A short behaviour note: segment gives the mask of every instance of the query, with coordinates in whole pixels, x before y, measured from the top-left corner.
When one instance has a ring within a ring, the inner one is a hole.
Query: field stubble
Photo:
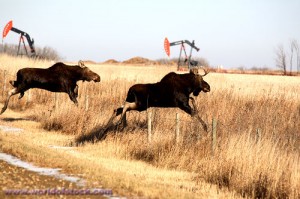
[[[149,109],[153,114],[153,140],[150,145],[147,141],[147,114],[134,112],[128,114],[128,126],[123,131],[112,129],[104,140],[93,144],[97,139],[91,135],[101,131],[115,108],[123,104],[128,88],[135,83],[157,82],[167,73],[176,68],[155,66],[90,65],[90,68],[101,76],[101,83],[79,83],[79,107],[75,106],[65,94],[59,94],[59,109],[54,109],[54,94],[45,91],[37,90],[30,91],[30,101],[26,95],[20,100],[13,96],[8,108],[29,112],[26,116],[41,123],[41,127],[47,130],[59,130],[65,134],[74,135],[75,138],[88,137],[89,141],[81,148],[101,157],[114,157],[118,159],[133,160],[141,160],[158,167],[187,171],[196,173],[195,181],[199,183],[203,180],[235,191],[244,196],[259,198],[300,198],[300,192],[300,122],[300,81],[299,77],[223,74],[211,73],[203,78],[211,85],[211,93],[201,94],[196,98],[196,103],[200,112],[200,116],[211,126],[212,118],[216,118],[218,122],[217,131],[217,148],[212,157],[211,152],[211,135],[203,130],[198,122],[178,109],[163,109],[153,108]],[[180,128],[182,141],[178,144],[174,144],[175,120],[175,112],[180,113]],[[85,111],[85,95],[89,95],[89,110]],[[21,64],[9,70],[15,72],[18,68],[27,64]],[[39,67],[40,62],[30,64]],[[257,135],[258,129],[261,134],[258,140]],[[4,81],[1,74],[0,79],[2,85]],[[42,67],[47,64],[41,63]]]

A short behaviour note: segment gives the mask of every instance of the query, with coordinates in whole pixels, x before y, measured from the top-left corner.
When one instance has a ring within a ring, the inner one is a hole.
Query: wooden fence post
[[[213,156],[216,148],[217,136],[217,121],[214,117],[212,120],[212,154]]]
[[[260,141],[261,137],[261,129],[259,128],[257,128],[256,133],[256,143],[258,143]]]
[[[54,95],[55,101],[55,105],[54,106],[55,108],[53,109],[58,109],[58,93],[55,92],[55,97]]]
[[[6,70],[4,70],[4,75],[3,79],[4,77],[3,82],[3,96],[5,96],[6,90]]]
[[[88,111],[89,107],[89,95],[85,95],[85,111]]]
[[[179,118],[180,120],[179,113],[176,113],[176,124],[175,137],[176,143],[179,143],[180,141],[180,122]]]
[[[150,143],[152,140],[152,127],[151,120],[152,114],[149,110],[147,113],[148,113],[148,142]]]
[[[29,88],[27,95],[26,104],[29,104],[31,101],[31,90]]]

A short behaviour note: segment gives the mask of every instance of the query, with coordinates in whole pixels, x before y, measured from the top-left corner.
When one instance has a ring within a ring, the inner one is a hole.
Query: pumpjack
[[[26,38],[30,49],[30,55],[31,57],[35,57],[36,55],[36,53],[34,45],[34,40],[33,38],[31,39],[30,35],[27,33],[14,27],[13,26],[12,21],[9,21],[5,27],[4,27],[2,39],[2,41],[4,37],[5,38],[10,30],[16,33],[20,34],[18,49],[17,55],[20,55],[20,51],[21,43],[22,43],[25,50],[27,57],[28,55],[28,54],[24,39],[24,37]]]
[[[192,50],[194,49],[197,51],[201,50],[199,48],[195,46],[195,44],[194,40],[191,42],[187,40],[182,40],[169,43],[168,38],[165,38],[164,43],[164,48],[167,55],[170,56],[170,46],[180,45],[180,51],[177,65],[178,65],[177,71],[178,70],[182,69],[179,67],[184,66],[186,66],[187,64],[188,69],[189,69],[198,65],[198,62],[194,60],[191,59],[192,54]],[[190,46],[191,47],[189,56],[187,56],[187,55],[184,43]],[[182,50],[184,52],[185,56],[186,57],[182,60],[181,58],[182,54]]]

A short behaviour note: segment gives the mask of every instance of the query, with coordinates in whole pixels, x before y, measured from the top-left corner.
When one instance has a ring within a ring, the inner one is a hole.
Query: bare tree
[[[37,58],[51,60],[57,61],[62,59],[57,51],[51,47],[47,46],[42,48],[40,47],[36,47],[37,56],[33,58]],[[10,44],[0,44],[0,53],[5,53],[11,55],[17,55],[17,53],[18,45]]]
[[[296,61],[296,70],[300,71],[299,70],[299,47],[298,43],[296,39],[291,39],[290,42],[290,48],[291,52],[290,57],[290,73],[292,73],[293,61],[294,52],[295,50],[297,60]]]
[[[286,53],[285,53],[283,45],[278,45],[277,49],[276,50],[276,66],[282,70],[285,76],[287,74],[287,70],[286,57]]]
[[[297,62],[296,60],[297,72],[300,72],[300,50],[299,52],[300,48],[299,50],[299,44],[297,40],[293,40],[295,41],[293,43],[296,54]]]
[[[291,40],[290,41],[290,52],[291,50],[290,55],[290,76],[292,73],[293,59],[294,52],[293,54],[294,48],[294,43],[293,45],[294,41],[293,39]]]
[[[57,61],[61,59],[61,58],[56,50],[48,46],[41,48],[37,48],[37,51],[36,49],[38,56],[39,54],[39,57],[44,59]]]

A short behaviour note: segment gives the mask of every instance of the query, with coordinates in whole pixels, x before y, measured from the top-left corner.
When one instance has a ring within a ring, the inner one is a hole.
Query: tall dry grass
[[[135,83],[154,82],[158,81],[167,73],[175,68],[152,66],[139,67],[104,65],[91,65],[90,68],[99,74],[102,79],[101,83],[79,83],[79,107],[74,106],[66,94],[59,94],[59,108],[54,110],[54,94],[44,91],[32,90],[30,101],[25,94],[24,99],[18,100],[14,96],[10,103],[9,108],[28,112],[28,117],[40,121],[42,128],[49,130],[60,130],[65,133],[74,135],[74,139],[87,142],[83,147],[92,147],[95,154],[103,157],[110,156],[122,159],[129,159],[141,160],[159,167],[189,171],[197,173],[196,181],[204,180],[236,191],[245,196],[256,198],[300,198],[300,97],[300,77],[265,76],[261,75],[208,74],[205,79],[211,86],[211,93],[201,94],[197,97],[196,102],[202,118],[211,126],[212,117],[218,119],[217,133],[217,148],[213,156],[211,152],[211,127],[207,134],[197,121],[178,109],[165,109],[151,108],[153,119],[153,143],[147,143],[147,112],[129,112],[128,117],[128,127],[122,130],[115,128],[110,128],[107,136],[103,141],[97,143],[98,136],[105,126],[114,109],[123,104],[128,88]],[[177,145],[174,141],[175,123],[175,111],[180,113],[181,142]],[[36,67],[49,67],[51,63],[36,63],[23,59],[17,59],[18,64]],[[89,110],[85,111],[85,95],[89,95]],[[11,65],[11,71],[16,71],[20,65]],[[0,67],[6,65],[5,59],[0,59]],[[258,139],[257,130],[262,134]],[[1,75],[0,82],[4,82]],[[97,142],[93,145],[88,142]],[[10,62],[13,58],[7,58]]]

